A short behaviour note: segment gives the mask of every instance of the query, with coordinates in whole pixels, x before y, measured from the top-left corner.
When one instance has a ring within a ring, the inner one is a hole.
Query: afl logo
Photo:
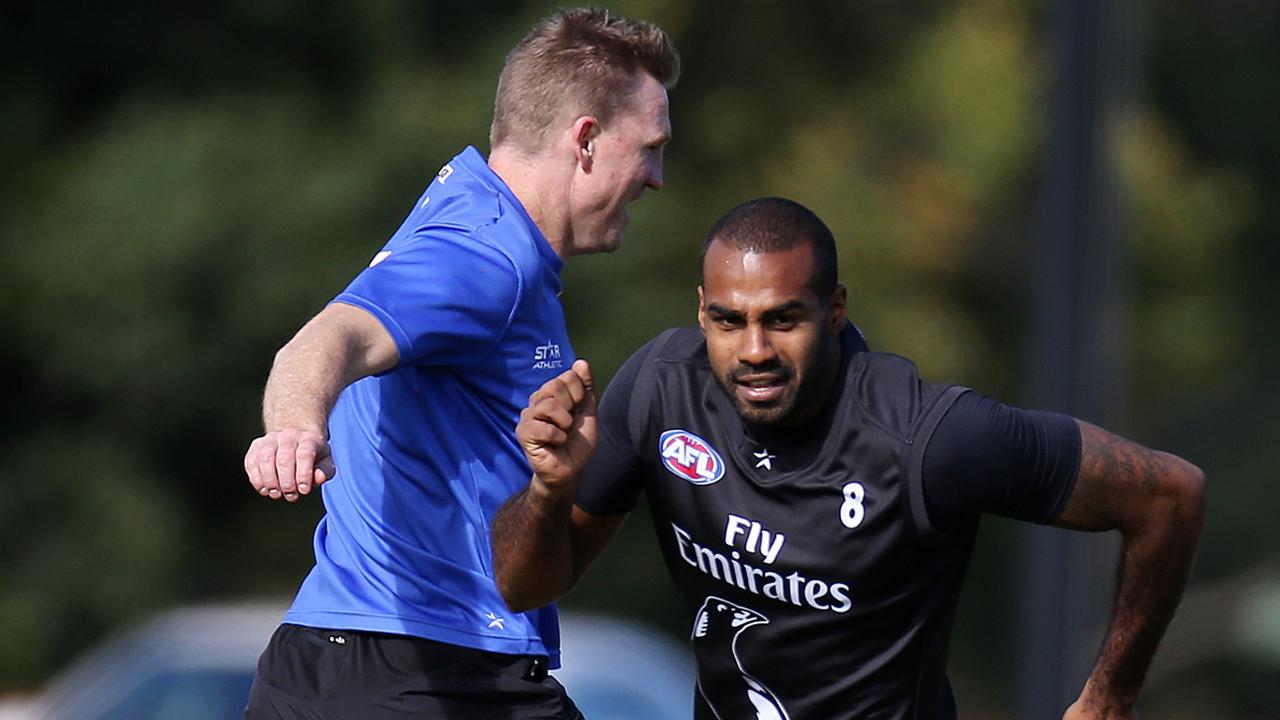
[[[662,462],[671,473],[695,485],[706,485],[714,483],[724,476],[724,464],[719,454],[703,439],[681,428],[662,432],[659,443]]]

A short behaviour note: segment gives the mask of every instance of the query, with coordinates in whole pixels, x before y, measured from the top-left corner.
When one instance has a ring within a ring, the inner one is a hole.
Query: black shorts
[[[326,630],[287,624],[277,629],[261,657],[244,716],[251,720],[370,720],[416,718],[443,718],[463,720],[582,720],[582,716],[559,682],[547,674],[547,657],[492,653],[413,637],[341,630]]]

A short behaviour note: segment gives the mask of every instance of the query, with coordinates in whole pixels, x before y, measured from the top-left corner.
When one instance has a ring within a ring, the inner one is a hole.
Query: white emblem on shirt
[[[533,369],[537,370],[556,369],[562,367],[561,354],[561,350],[559,344],[548,341],[546,345],[539,345],[535,348]]]
[[[770,470],[772,469],[772,460],[776,459],[776,456],[770,454],[767,449],[763,449],[757,453],[753,453],[753,455],[758,461],[755,465],[756,468],[764,468]]]
[[[372,259],[368,267],[374,267],[386,260],[393,252],[385,250],[377,253]]]
[[[496,628],[499,630],[504,630],[505,619],[497,616],[493,612],[488,612],[485,617],[490,621],[488,624],[488,629]]]

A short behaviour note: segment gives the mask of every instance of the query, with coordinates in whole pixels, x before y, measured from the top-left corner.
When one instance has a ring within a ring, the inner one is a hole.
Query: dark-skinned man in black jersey
[[[704,245],[697,328],[667,330],[624,364],[598,409],[589,368],[582,360],[533,394],[516,431],[534,471],[531,484],[502,507],[494,522],[495,569],[501,591],[514,611],[548,604],[569,590],[607,543],[643,491],[647,494],[661,551],[688,610],[698,671],[695,718],[892,719],[948,720],[957,716],[945,670],[948,635],[980,516],[986,512],[1079,531],[1119,531],[1124,545],[1112,619],[1091,675],[1064,720],[1131,719],[1145,673],[1185,585],[1203,521],[1203,474],[1193,465],[1065,415],[1012,408],[964,387],[926,382],[906,358],[870,351],[846,314],[847,290],[836,282],[835,241],[822,221],[797,202],[764,197],[735,207],[712,228]]]

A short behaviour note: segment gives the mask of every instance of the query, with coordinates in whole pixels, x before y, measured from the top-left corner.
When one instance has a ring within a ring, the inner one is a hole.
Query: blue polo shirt
[[[304,582],[284,622],[322,628],[363,630],[416,636],[493,652],[548,655],[558,667],[559,633],[555,606],[525,613],[508,612],[493,579],[490,525],[497,508],[512,494],[527,485],[531,471],[515,437],[515,426],[530,394],[574,362],[559,298],[562,263],[509,188],[470,146],[441,169],[391,240],[334,301],[365,309],[380,320],[397,344],[400,363],[388,372],[354,382],[339,397],[328,426],[338,475],[322,487],[326,513],[314,534],[315,566]]]

